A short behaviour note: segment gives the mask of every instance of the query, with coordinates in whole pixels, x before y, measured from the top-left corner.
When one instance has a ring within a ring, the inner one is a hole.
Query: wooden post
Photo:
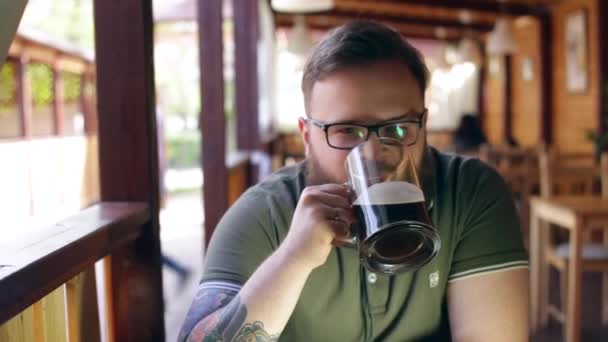
[[[598,11],[598,17],[597,22],[599,26],[598,30],[599,34],[599,38],[597,42],[598,46],[598,63],[599,71],[598,84],[600,96],[598,110],[598,128],[600,135],[608,129],[606,122],[608,119],[608,43],[603,35],[608,29],[608,3],[605,1],[597,1]]]
[[[53,67],[53,95],[54,103],[53,101],[54,119],[54,133],[60,136],[64,134],[64,122],[65,110],[64,101],[64,83],[62,73],[58,66],[58,60]]]
[[[552,15],[548,12],[539,16],[540,26],[541,76],[541,113],[540,134],[541,142],[546,146],[550,146],[552,139],[552,111],[553,99],[552,95],[553,91],[553,67],[552,44],[553,40],[552,29]]]
[[[257,67],[258,61],[257,54],[259,31],[258,1],[251,1],[233,0],[235,52],[235,90],[236,104],[237,146],[239,150],[255,150],[259,149],[258,106],[258,71]]]
[[[503,137],[505,144],[512,139],[512,57],[509,55],[504,55],[503,60],[504,66],[503,101],[503,118],[504,122],[503,127]]]
[[[101,194],[102,201],[141,201],[149,203],[151,219],[144,225],[142,235],[133,243],[128,243],[120,250],[112,254],[107,265],[110,275],[106,274],[109,285],[108,299],[113,305],[110,310],[109,325],[114,328],[110,338],[116,341],[160,341],[165,340],[159,232],[159,219],[158,164],[155,110],[153,54],[153,24],[151,0],[128,0],[118,1],[94,0],[94,7],[97,72],[99,151]]]
[[[205,218],[205,247],[209,243],[213,230],[228,207],[227,187],[228,174],[226,166],[224,99],[222,13],[222,0],[207,0],[198,2],[198,15],[200,58],[201,90],[201,115],[200,119],[202,134],[202,161],[203,173],[205,181],[203,195]]]
[[[17,61],[16,65],[17,73],[18,99],[21,122],[22,136],[27,139],[31,138],[32,134],[32,107],[31,84],[27,72],[29,61],[29,56],[26,51]]]
[[[84,117],[84,126],[85,134],[89,135],[93,134],[96,130],[93,124],[92,111],[90,100],[88,97],[87,90],[89,78],[85,70],[80,77],[80,107]]]

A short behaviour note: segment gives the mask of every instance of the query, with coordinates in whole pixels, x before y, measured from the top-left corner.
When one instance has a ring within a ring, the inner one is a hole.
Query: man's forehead
[[[416,80],[406,66],[401,63],[388,63],[378,64],[357,69],[351,68],[338,71],[318,81],[313,85],[311,93],[308,99],[308,114],[313,117],[326,120],[384,120],[397,116],[420,113],[424,104],[422,93]]]
[[[338,122],[343,123],[362,124],[366,125],[392,121],[407,120],[420,120],[423,113],[423,109],[413,110],[390,113],[356,113],[352,114],[336,113],[331,113],[330,115],[326,115],[328,118],[328,123],[334,123]]]

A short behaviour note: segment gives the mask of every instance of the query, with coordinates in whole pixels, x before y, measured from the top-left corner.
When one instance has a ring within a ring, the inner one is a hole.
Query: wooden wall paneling
[[[484,120],[484,130],[487,136],[489,143],[494,144],[502,144],[504,141],[504,135],[505,130],[504,125],[503,112],[504,108],[503,104],[504,98],[503,88],[504,78],[504,62],[499,56],[488,56],[487,59],[486,77],[484,105],[485,111]]]
[[[234,58],[235,64],[235,100],[237,135],[237,149],[242,150],[255,150],[259,148],[258,107],[258,60],[257,56],[259,29],[258,1],[251,1],[233,0],[233,9],[235,54]]]
[[[565,152],[593,152],[593,146],[585,137],[585,131],[589,129],[596,130],[599,126],[598,118],[599,98],[598,80],[599,74],[598,47],[600,38],[598,16],[592,14],[598,11],[598,0],[566,0],[553,7],[553,99],[553,118],[552,122],[553,144],[557,150]],[[587,47],[588,85],[587,90],[581,93],[571,93],[566,90],[565,23],[567,15],[579,9],[585,9],[587,13]]]
[[[512,57],[513,64],[511,73],[512,85],[512,136],[521,146],[528,147],[537,145],[541,139],[542,117],[541,113],[543,73],[540,46],[541,37],[539,20],[535,17],[528,16],[515,19],[514,28],[519,50]],[[524,68],[532,73],[524,75]]]
[[[205,182],[203,194],[203,198],[205,217],[205,232],[204,237],[206,246],[218,222],[228,207],[228,196],[227,192],[228,172],[226,166],[224,99],[222,24],[222,0],[208,0],[198,2],[198,14],[201,84],[201,101],[202,159],[202,165]]]
[[[149,205],[151,218],[142,225],[142,235],[134,242],[128,243],[111,255],[111,271],[107,278],[111,284],[109,297],[115,304],[109,318],[114,327],[114,336],[117,341],[159,341],[165,339],[159,231],[159,184],[155,105],[153,53],[153,30],[152,1],[146,0],[107,1],[94,0],[94,6],[98,113],[100,180],[102,201],[142,201]]]
[[[608,118],[608,43],[605,38],[603,39],[598,39],[598,53],[599,69],[598,86],[600,90],[599,108],[598,111],[599,133],[603,133],[608,129],[606,121]],[[598,29],[604,36],[608,31],[608,1],[598,1],[597,21],[600,26]]]

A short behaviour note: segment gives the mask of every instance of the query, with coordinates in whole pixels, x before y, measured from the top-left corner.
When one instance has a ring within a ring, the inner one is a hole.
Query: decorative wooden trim
[[[538,17],[540,24],[540,33],[541,37],[540,41],[541,61],[541,80],[540,84],[541,88],[541,110],[540,135],[541,141],[545,146],[549,146],[552,142],[553,83],[553,55],[552,46],[553,38],[552,17],[549,12]]]
[[[512,133],[512,120],[513,122],[512,113],[512,56],[508,55],[504,55],[503,59],[504,67],[503,99],[504,131],[503,135],[503,139],[507,142],[511,140],[513,136]]]
[[[126,0],[122,1],[94,1],[95,25],[95,41],[97,61],[97,88],[99,163],[101,201],[142,201],[148,204],[150,209],[150,219],[144,226],[142,235],[134,242],[111,255],[112,264],[109,279],[111,286],[109,299],[115,303],[109,318],[113,323],[115,341],[161,341],[165,339],[164,324],[164,306],[162,288],[159,230],[159,186],[153,53],[153,31],[152,2],[148,0]]]
[[[200,121],[203,139],[202,150],[202,165],[205,182],[203,194],[205,217],[204,223],[205,227],[205,246],[208,244],[215,227],[228,207],[228,196],[227,191],[228,174],[226,162],[224,100],[222,10],[222,0],[207,0],[199,2],[198,11],[199,40],[200,52],[200,62],[201,82],[201,98],[202,108]]]
[[[258,60],[257,56],[259,23],[258,5],[257,1],[251,1],[233,0],[233,14],[235,42],[235,87],[237,138],[237,149],[242,150],[254,150],[259,148],[258,99]]]

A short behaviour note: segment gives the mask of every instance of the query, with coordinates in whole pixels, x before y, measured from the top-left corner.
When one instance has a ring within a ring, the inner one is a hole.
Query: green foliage
[[[196,132],[188,132],[180,135],[168,137],[166,140],[167,148],[167,159],[169,168],[181,168],[200,167],[201,144],[200,135]]]
[[[31,63],[27,69],[27,73],[30,80],[32,95],[32,102],[35,107],[40,107],[49,106],[53,100],[53,73],[51,69],[48,65],[40,63]]]
[[[64,86],[64,101],[67,103],[77,102],[80,98],[81,92],[81,78],[78,74],[70,72],[63,72],[62,74]]]
[[[10,108],[16,104],[15,79],[15,68],[14,64],[10,63],[5,63],[0,70],[0,116]]]

